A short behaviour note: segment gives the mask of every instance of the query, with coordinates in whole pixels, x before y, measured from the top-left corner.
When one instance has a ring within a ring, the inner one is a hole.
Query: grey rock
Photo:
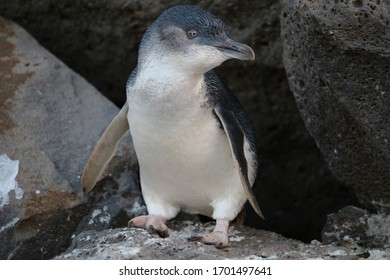
[[[10,198],[9,203],[0,208],[0,258],[48,258],[67,248],[72,234],[97,222],[88,223],[89,216],[93,215],[93,210],[103,208],[98,200],[105,195],[104,188],[99,195],[86,196],[81,193],[79,183],[81,174],[89,153],[107,124],[117,113],[118,109],[82,78],[42,47],[25,31],[15,24],[0,17],[0,154],[4,154],[13,160],[19,160],[18,174],[16,180],[24,195],[16,197],[14,191],[7,193]],[[110,181],[101,182],[101,186],[111,184],[110,191],[113,197],[105,202],[106,216],[110,214],[111,219],[98,219],[106,228],[110,227],[117,214],[121,211],[131,211],[131,207],[122,206],[121,201],[132,204],[138,200],[135,195],[133,200],[121,198],[127,191],[139,195],[135,165],[136,161],[129,136],[124,141],[110,168],[117,171]],[[116,203],[111,201],[116,198]]]
[[[283,0],[282,33],[284,49],[284,61],[290,85],[308,130],[315,140],[330,168],[340,179],[353,188],[360,202],[370,209],[390,214],[390,127],[389,123],[390,109],[390,54],[389,1],[313,1],[305,0],[299,1]]]
[[[390,216],[382,214],[372,214],[365,210],[350,206],[348,206],[340,210],[339,212],[328,215],[327,221],[323,228],[322,237],[322,242],[325,244],[333,244],[352,248],[357,246],[374,249],[390,249]]]
[[[250,45],[256,53],[256,61],[251,63],[227,62],[217,69],[219,75],[232,89],[245,106],[255,127],[261,170],[256,183],[256,194],[266,217],[266,221],[259,220],[254,212],[248,211],[248,224],[252,226],[276,231],[294,237],[309,241],[313,238],[319,239],[321,228],[326,218],[326,214],[336,211],[344,206],[356,203],[351,192],[333,177],[321,156],[313,140],[306,131],[289,88],[282,61],[282,42],[280,36],[280,22],[279,17],[281,9],[279,1],[269,0],[258,1],[220,0],[204,0],[196,2],[202,7],[210,11],[225,21],[233,38]],[[2,0],[0,4],[0,13],[25,27],[40,43],[96,86],[103,93],[117,104],[123,103],[125,97],[124,90],[128,76],[136,64],[139,42],[148,25],[163,11],[172,5],[194,3],[190,0],[183,1],[99,0],[61,1],[35,0],[33,6],[29,1],[17,0]],[[103,114],[95,117],[109,122],[111,118],[105,118]]]
[[[248,227],[230,228],[230,247],[224,250],[217,249],[213,246],[205,245],[193,238],[207,234],[213,229],[213,225],[185,220],[170,222],[171,233],[169,237],[164,239],[150,234],[145,229],[129,228],[119,228],[101,231],[89,231],[83,232],[73,238],[72,245],[67,251],[54,259],[133,259],[208,259],[250,259],[254,260],[291,259],[357,259],[370,258],[370,250],[357,247],[353,248],[331,245],[324,245],[315,240],[310,245],[292,239],[288,239],[278,234],[268,231],[252,229]],[[385,258],[389,256],[389,251],[381,250],[375,250],[371,258]]]

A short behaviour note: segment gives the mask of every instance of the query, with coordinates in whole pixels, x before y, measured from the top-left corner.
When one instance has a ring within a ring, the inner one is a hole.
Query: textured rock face
[[[350,206],[342,209],[339,212],[328,215],[327,221],[323,229],[322,238],[323,243],[328,244],[333,244],[337,246],[345,246],[351,248],[362,246],[366,248],[386,250],[389,250],[390,246],[390,216],[382,214],[372,214],[367,211],[354,207]]]
[[[278,234],[262,230],[256,230],[248,227],[230,228],[230,247],[224,250],[217,249],[213,246],[203,244],[197,241],[192,241],[194,236],[205,235],[213,229],[213,225],[198,223],[191,221],[176,221],[169,224],[172,230],[168,238],[163,239],[155,235],[151,235],[142,229],[117,228],[112,230],[97,231],[87,231],[75,236],[69,249],[54,259],[185,259],[250,259],[255,260],[292,259],[384,259],[390,256],[389,250],[377,250],[365,249],[358,246],[351,248],[333,245],[324,245],[317,241],[307,244],[292,239],[288,239]]]
[[[316,141],[330,167],[336,175],[353,188],[359,200],[372,209],[390,213],[390,127],[389,123],[390,109],[390,13],[390,1],[311,1],[307,0],[297,1],[285,1],[281,3],[283,7],[282,26],[282,35],[284,43],[284,60],[290,85],[307,128]]]
[[[355,203],[351,195],[330,173],[313,140],[306,131],[289,88],[282,62],[282,46],[279,23],[280,7],[279,1],[271,0],[258,1],[220,0],[204,0],[196,2],[225,21],[233,38],[250,45],[256,53],[256,61],[248,63],[229,61],[217,69],[221,77],[232,89],[245,106],[254,124],[261,168],[256,184],[256,192],[262,209],[266,217],[266,221],[262,221],[252,212],[248,212],[248,223],[252,226],[273,230],[290,236],[308,241],[314,238],[320,238],[321,227],[325,221],[326,214],[336,211],[346,205]],[[22,25],[49,50],[90,81],[107,96],[118,104],[123,102],[125,97],[124,90],[126,79],[136,64],[139,42],[148,25],[163,11],[173,5],[190,3],[194,1],[156,1],[128,0],[118,1],[106,0],[100,1],[82,0],[78,1],[66,0],[61,1],[37,0],[32,3],[21,0],[0,0],[0,13]],[[111,118],[107,118],[103,121],[109,122]],[[101,121],[105,117],[100,115]]]
[[[66,248],[71,234],[79,228],[89,229],[96,228],[97,222],[92,226],[87,222],[93,218],[93,210],[105,209],[99,205],[99,198],[104,195],[104,191],[88,199],[80,192],[79,181],[87,156],[110,119],[117,113],[118,109],[104,98],[89,84],[41,46],[19,26],[0,18],[0,153],[2,160],[1,169],[14,171],[8,181],[2,177],[0,217],[0,258],[48,258]],[[116,198],[116,205],[109,199],[104,202],[106,208],[105,215],[110,218],[103,220],[103,228],[109,227],[115,214],[120,213],[121,195],[114,194],[126,192],[123,188],[131,186],[128,179],[136,177],[133,171],[125,171],[136,162],[130,149],[131,145],[127,138],[127,148],[121,147],[116,162],[126,157],[127,161],[117,164],[124,178],[108,179],[100,184],[110,186],[111,199]],[[2,190],[16,179],[17,186],[11,186],[8,192]],[[114,187],[118,180],[122,182],[121,187]],[[99,218],[99,213],[95,212],[95,217]],[[129,200],[126,204],[136,201]]]

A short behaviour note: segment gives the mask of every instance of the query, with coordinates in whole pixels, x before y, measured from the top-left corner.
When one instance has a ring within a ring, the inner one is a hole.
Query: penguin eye
[[[187,33],[187,34],[189,38],[189,39],[193,39],[199,36],[199,34],[197,30],[189,30]]]

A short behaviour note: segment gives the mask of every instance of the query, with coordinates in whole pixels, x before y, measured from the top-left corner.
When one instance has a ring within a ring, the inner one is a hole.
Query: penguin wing
[[[123,136],[129,129],[127,118],[128,106],[127,101],[120,111],[111,122],[104,132],[94,148],[84,169],[81,181],[81,186],[84,192],[88,192],[92,190],[103,172],[105,168],[113,156],[115,152],[117,145]]]
[[[230,146],[234,160],[238,169],[241,182],[246,194],[249,201],[254,210],[260,217],[264,219],[264,217],[256,199],[252,191],[248,176],[248,163],[245,154],[244,146],[246,141],[248,141],[242,127],[233,112],[229,110],[217,102],[214,107],[214,112],[220,121],[227,136]]]

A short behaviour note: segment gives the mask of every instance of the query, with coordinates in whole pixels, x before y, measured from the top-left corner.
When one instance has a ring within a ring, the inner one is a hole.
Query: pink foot
[[[216,245],[214,246],[217,248],[224,248],[229,246],[228,231],[229,224],[229,220],[225,219],[221,219],[216,221],[216,225],[212,233],[202,238],[202,242],[206,244]]]
[[[168,228],[165,223],[166,223],[166,219],[162,216],[158,215],[143,215],[134,218],[129,221],[128,224],[129,227],[145,228],[149,233],[157,233],[160,237],[165,238],[169,236],[169,233]]]

